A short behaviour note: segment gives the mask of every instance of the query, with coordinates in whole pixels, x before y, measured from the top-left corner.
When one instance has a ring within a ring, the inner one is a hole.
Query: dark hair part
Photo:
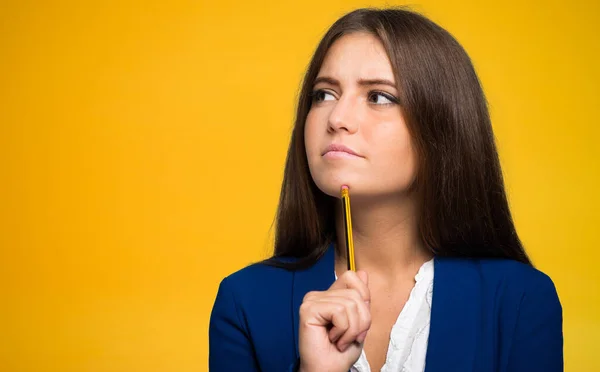
[[[381,41],[391,62],[408,128],[418,155],[419,162],[416,180],[416,189],[420,204],[419,233],[427,249],[437,256],[480,258],[507,258],[531,264],[516,232],[509,208],[486,100],[480,83],[469,56],[455,39],[445,30],[422,15],[403,8],[371,9],[357,9],[345,15],[334,23],[320,42],[306,72],[299,96],[295,122],[287,156],[276,220],[274,256],[264,262],[271,265],[293,269],[308,267],[319,259],[336,237],[334,217],[335,199],[319,190],[310,175],[305,148],[304,135],[305,122],[312,103],[311,97],[314,81],[330,46],[342,36],[356,32],[365,32],[373,35]],[[290,262],[283,257],[299,258]]]

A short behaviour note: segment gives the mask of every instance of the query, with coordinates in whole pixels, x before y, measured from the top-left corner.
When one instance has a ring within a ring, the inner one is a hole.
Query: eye
[[[368,98],[369,102],[379,105],[389,105],[396,104],[400,101],[397,98],[390,94],[381,92],[370,92]]]
[[[312,93],[313,101],[319,103],[319,102],[335,100],[335,97],[331,93],[324,90],[317,90],[313,92]]]

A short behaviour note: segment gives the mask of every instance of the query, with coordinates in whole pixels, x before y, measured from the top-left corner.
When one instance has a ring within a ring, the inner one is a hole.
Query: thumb
[[[365,285],[368,285],[368,275],[366,271],[362,271],[360,270],[356,272],[357,275]]]

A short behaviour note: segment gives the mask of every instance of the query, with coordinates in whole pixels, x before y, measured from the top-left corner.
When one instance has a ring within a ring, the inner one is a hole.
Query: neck
[[[390,278],[396,278],[403,273],[410,277],[414,276],[422,264],[431,258],[431,254],[425,249],[418,232],[418,213],[415,201],[409,197],[396,197],[377,200],[370,199],[364,201],[359,198],[352,199],[351,209],[354,247],[355,251],[355,262],[358,270],[365,270],[370,274]],[[346,268],[345,228],[341,203],[338,201],[336,208],[336,225],[338,261],[337,267]]]

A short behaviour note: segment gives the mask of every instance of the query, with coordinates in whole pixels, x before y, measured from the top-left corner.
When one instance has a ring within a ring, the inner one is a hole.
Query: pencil
[[[350,208],[350,204],[349,189],[347,185],[343,185],[341,189],[341,194],[344,216],[345,231],[346,243],[346,248],[347,266],[348,270],[356,271],[353,240],[352,233],[351,213]]]

